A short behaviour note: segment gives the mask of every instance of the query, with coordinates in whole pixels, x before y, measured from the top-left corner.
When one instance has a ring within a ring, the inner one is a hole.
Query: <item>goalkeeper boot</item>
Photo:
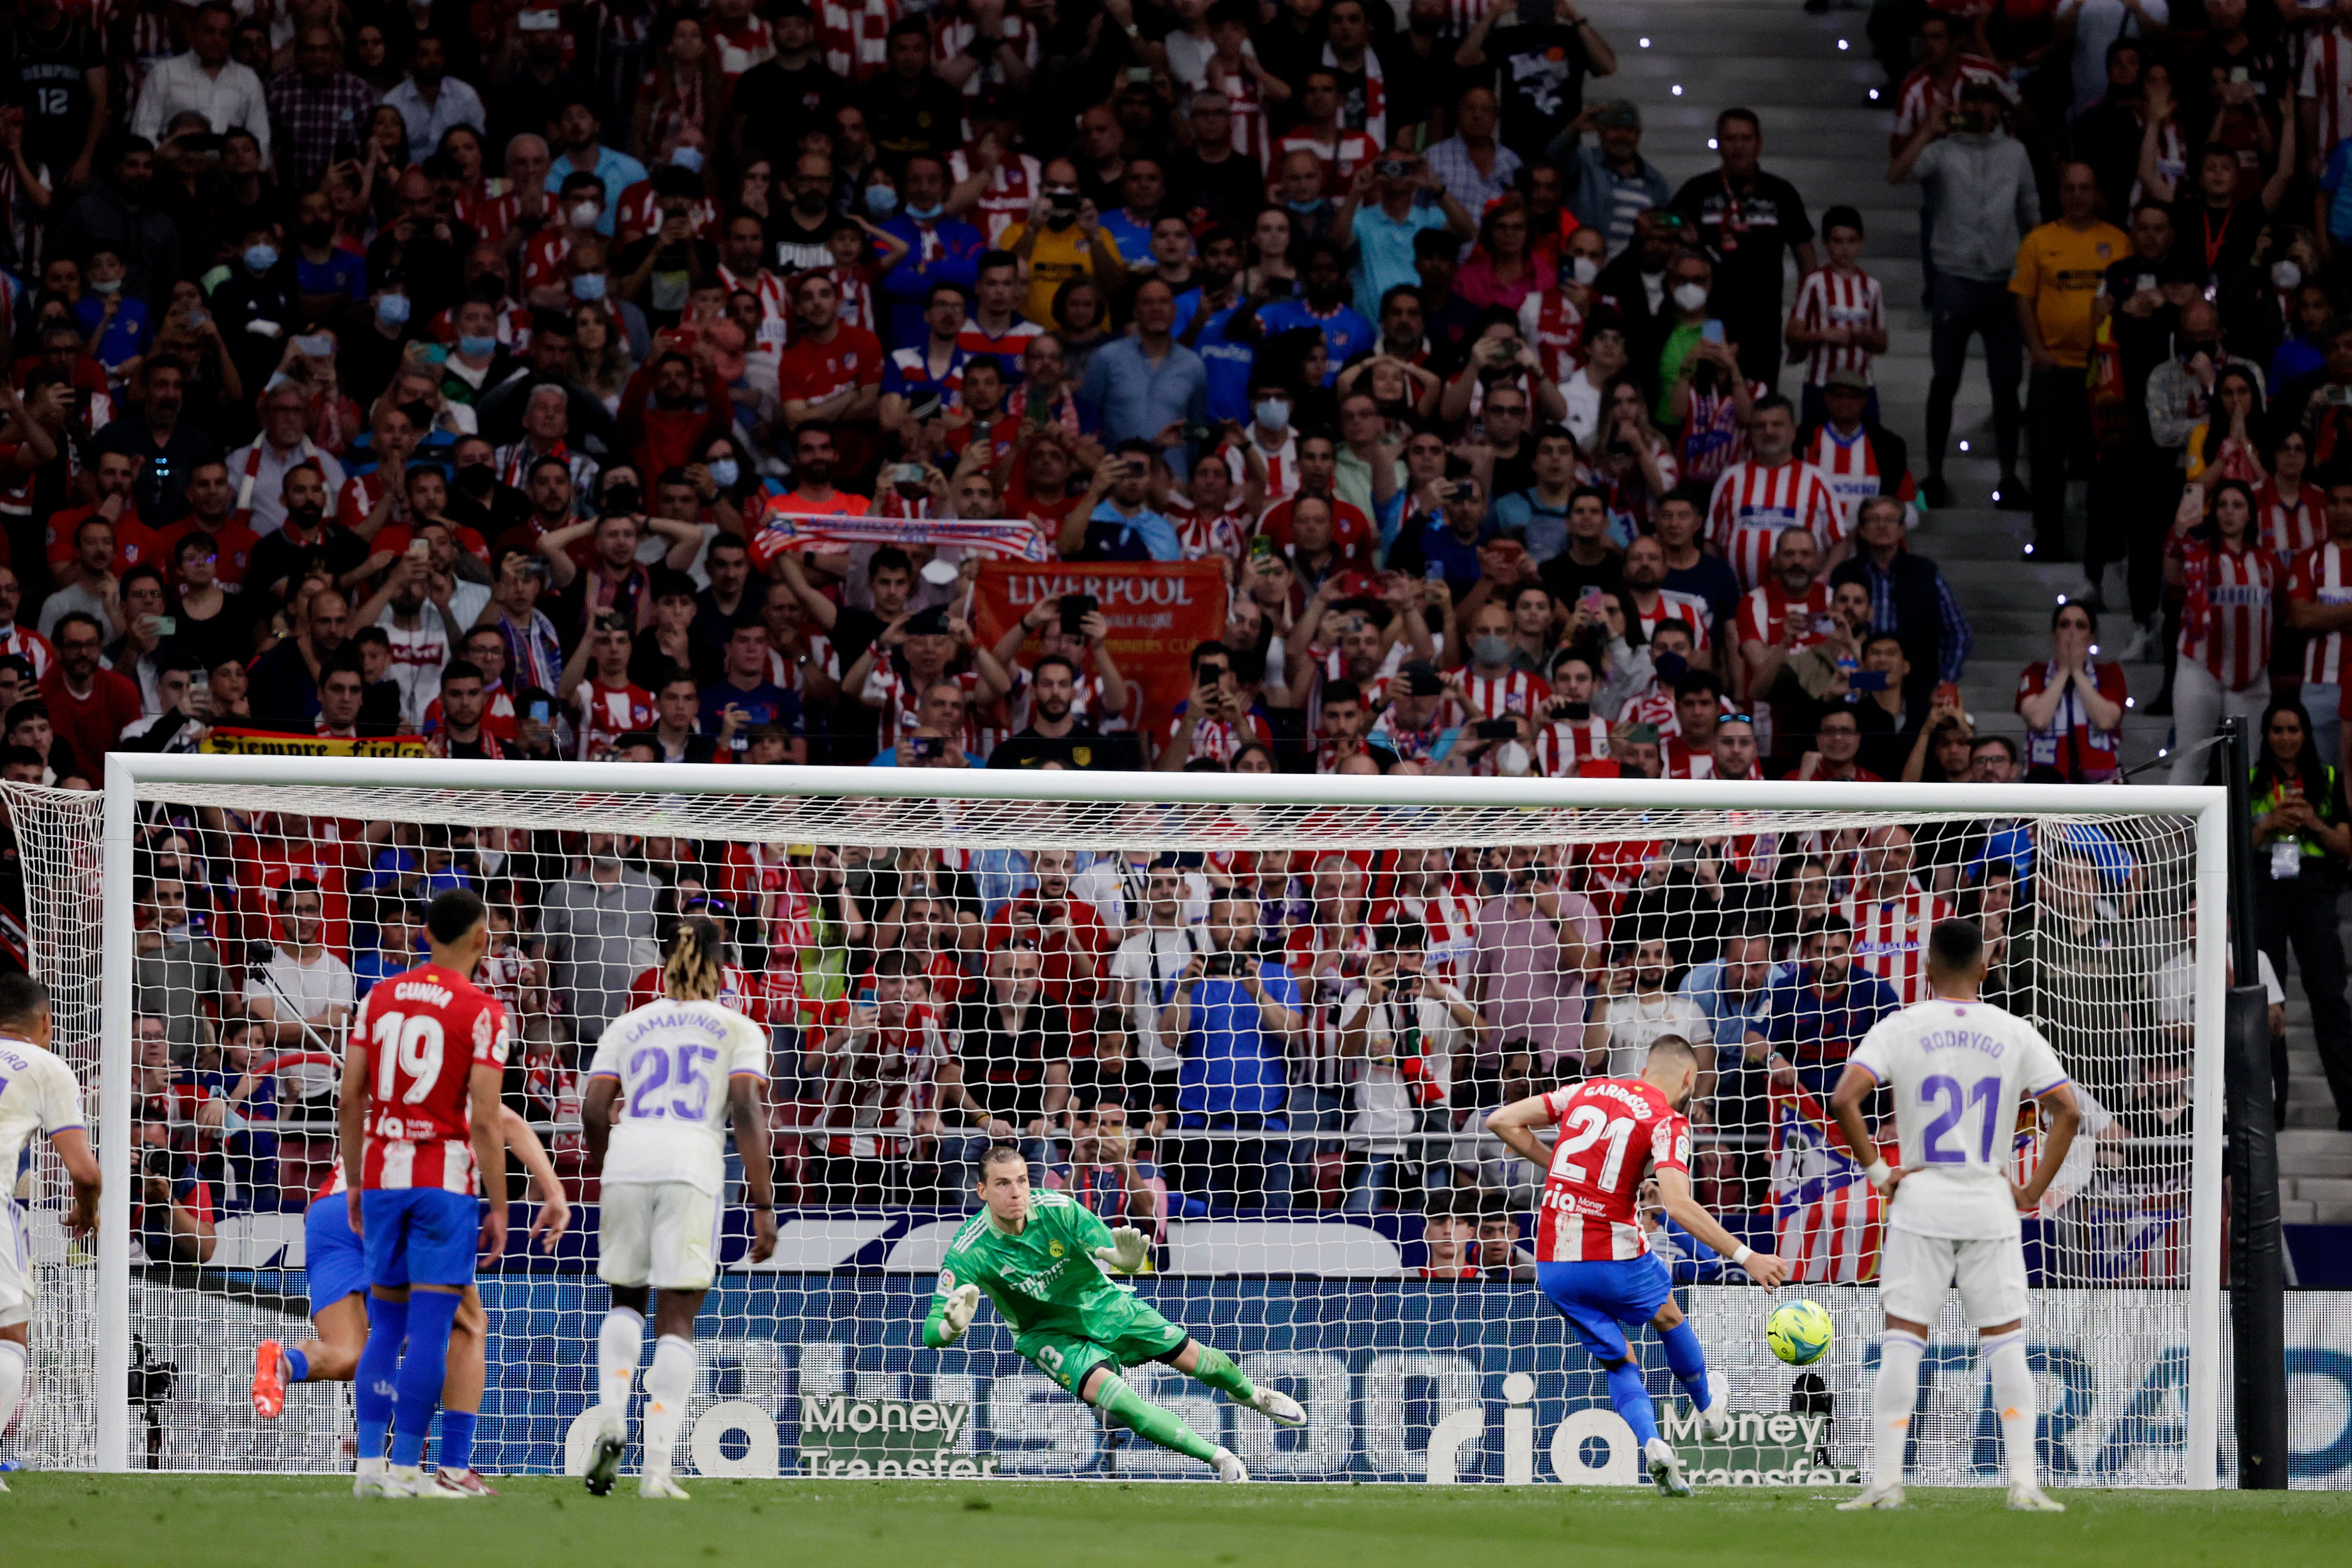
[[[1711,1441],[1719,1443],[1727,1440],[1733,1433],[1733,1424],[1728,1406],[1727,1385],[1719,1373],[1710,1371],[1707,1375],[1708,1404],[1696,1412],[1706,1437]]]
[[[352,1486],[353,1496],[361,1498],[402,1495],[385,1490],[385,1483],[388,1479],[388,1462],[381,1457],[361,1459],[356,1460]]]
[[[622,1431],[609,1427],[595,1438],[584,1477],[585,1487],[590,1495],[602,1497],[610,1494],[618,1472],[625,1448],[625,1437]]]
[[[464,1490],[444,1484],[437,1473],[415,1467],[390,1467],[384,1484],[386,1495],[394,1495],[391,1489],[399,1488],[399,1494],[411,1497],[448,1500],[467,1498],[469,1494]]]
[[[690,1497],[667,1472],[657,1475],[648,1473],[641,1478],[638,1496],[642,1499],[656,1500],[688,1500]]]
[[[1219,1446],[1211,1459],[1219,1482],[1233,1483],[1247,1482],[1250,1479],[1244,1462],[1227,1448]]]
[[[265,1419],[275,1419],[282,1413],[286,1394],[282,1365],[282,1345],[276,1339],[266,1339],[257,1347],[254,1372],[250,1388],[250,1398],[257,1415]]]
[[[2049,1513],[2063,1513],[2066,1506],[2050,1497],[2037,1485],[2011,1486],[2006,1505],[2012,1511]]]
[[[1875,1485],[1867,1486],[1862,1492],[1837,1504],[1840,1511],[1856,1511],[1902,1509],[1905,1505],[1904,1488],[1899,1483],[1882,1487]]]
[[[478,1471],[469,1468],[460,1472],[442,1466],[436,1472],[439,1482],[443,1487],[454,1490],[470,1497],[492,1497],[498,1495],[497,1489],[490,1486]]]
[[[1645,1445],[1644,1455],[1646,1469],[1656,1486],[1666,1496],[1689,1497],[1692,1490],[1685,1475],[1677,1450],[1662,1437],[1651,1437]]]
[[[1252,1398],[1245,1402],[1248,1407],[1255,1409],[1279,1426],[1297,1427],[1307,1426],[1307,1418],[1303,1409],[1294,1398],[1266,1384],[1256,1385]]]

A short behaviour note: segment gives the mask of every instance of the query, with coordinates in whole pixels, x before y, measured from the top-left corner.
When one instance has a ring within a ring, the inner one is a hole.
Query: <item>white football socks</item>
[[[599,1364],[598,1404],[605,1412],[609,1427],[625,1434],[631,1391],[641,1351],[645,1322],[642,1314],[631,1309],[616,1306],[610,1309],[603,1321],[598,1336],[598,1361]]]
[[[2036,1446],[2036,1389],[2028,1362],[2023,1330],[1979,1342],[1990,1378],[1994,1406],[1999,1414],[2011,1486],[2030,1489],[2038,1485]]]
[[[692,1340],[667,1333],[658,1339],[651,1365],[646,1376],[646,1410],[645,1419],[643,1473],[648,1477],[667,1477],[672,1473],[675,1446],[696,1376],[696,1347]]]
[[[22,1396],[26,1373],[26,1348],[14,1340],[0,1340],[0,1432],[5,1432],[15,1415]]]
[[[1906,1450],[1917,1395],[1918,1375],[1927,1345],[1922,1338],[1902,1331],[1887,1330],[1880,1340],[1881,1362],[1873,1392],[1873,1455],[1870,1485],[1880,1490],[1902,1485]]]

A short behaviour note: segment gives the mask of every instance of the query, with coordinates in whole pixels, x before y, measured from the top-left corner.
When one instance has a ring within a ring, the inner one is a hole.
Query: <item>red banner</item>
[[[1215,561],[1172,563],[1026,563],[997,560],[980,565],[972,617],[975,632],[983,643],[992,643],[1039,602],[1067,594],[1092,594],[1109,627],[1106,643],[1125,679],[1142,694],[1141,714],[1130,716],[1135,728],[1157,744],[1164,737],[1173,706],[1190,695],[1189,657],[1195,644],[1220,637],[1225,622],[1226,592],[1222,569]],[[1024,662],[1037,652],[1034,636],[1021,650]]]

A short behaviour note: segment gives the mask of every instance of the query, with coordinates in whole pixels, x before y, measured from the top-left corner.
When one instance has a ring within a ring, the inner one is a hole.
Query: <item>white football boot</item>
[[[2063,1513],[2066,1506],[2050,1497],[2038,1485],[2029,1484],[2021,1486],[2011,1486],[2006,1505],[2012,1511],[2048,1513]]]
[[[1734,1428],[1728,1406],[1727,1385],[1720,1373],[1710,1371],[1707,1375],[1708,1404],[1696,1412],[1706,1437],[1711,1441],[1720,1443],[1729,1438]]]
[[[1862,1492],[1836,1504],[1841,1511],[1855,1511],[1877,1510],[1894,1510],[1905,1507],[1904,1488],[1898,1483],[1884,1487],[1874,1485],[1867,1486]]]
[[[1678,1451],[1662,1437],[1653,1437],[1645,1444],[1644,1457],[1647,1471],[1661,1492],[1668,1496],[1689,1497],[1693,1490],[1684,1474]]]
[[[656,1500],[689,1500],[691,1496],[680,1487],[669,1473],[647,1474],[641,1477],[638,1494],[641,1499]]]
[[[1214,1468],[1218,1481],[1226,1483],[1242,1483],[1249,1480],[1248,1471],[1241,1459],[1225,1448],[1219,1447],[1212,1458],[1211,1462]]]
[[[1277,1425],[1294,1427],[1304,1427],[1307,1421],[1307,1414],[1295,1399],[1268,1385],[1258,1385],[1247,1406],[1264,1415]]]

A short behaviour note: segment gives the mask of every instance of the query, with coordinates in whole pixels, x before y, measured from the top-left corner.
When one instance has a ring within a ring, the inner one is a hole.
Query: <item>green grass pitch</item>
[[[640,1502],[626,1477],[608,1499],[589,1499],[574,1479],[505,1479],[500,1498],[485,1501],[357,1500],[333,1478],[14,1474],[0,1504],[0,1562],[168,1568],[208,1564],[425,1568],[773,1563],[981,1568],[1045,1562],[1114,1562],[1143,1568],[1217,1568],[1223,1564],[1436,1568],[1603,1562],[1654,1568],[1682,1564],[1989,1564],[2001,1568],[2352,1563],[2352,1494],[2066,1492],[2066,1516],[2012,1516],[1997,1490],[1916,1491],[1903,1513],[1842,1515],[1826,1490],[1722,1491],[1678,1502],[1635,1490],[1266,1485],[684,1480],[691,1503]]]

